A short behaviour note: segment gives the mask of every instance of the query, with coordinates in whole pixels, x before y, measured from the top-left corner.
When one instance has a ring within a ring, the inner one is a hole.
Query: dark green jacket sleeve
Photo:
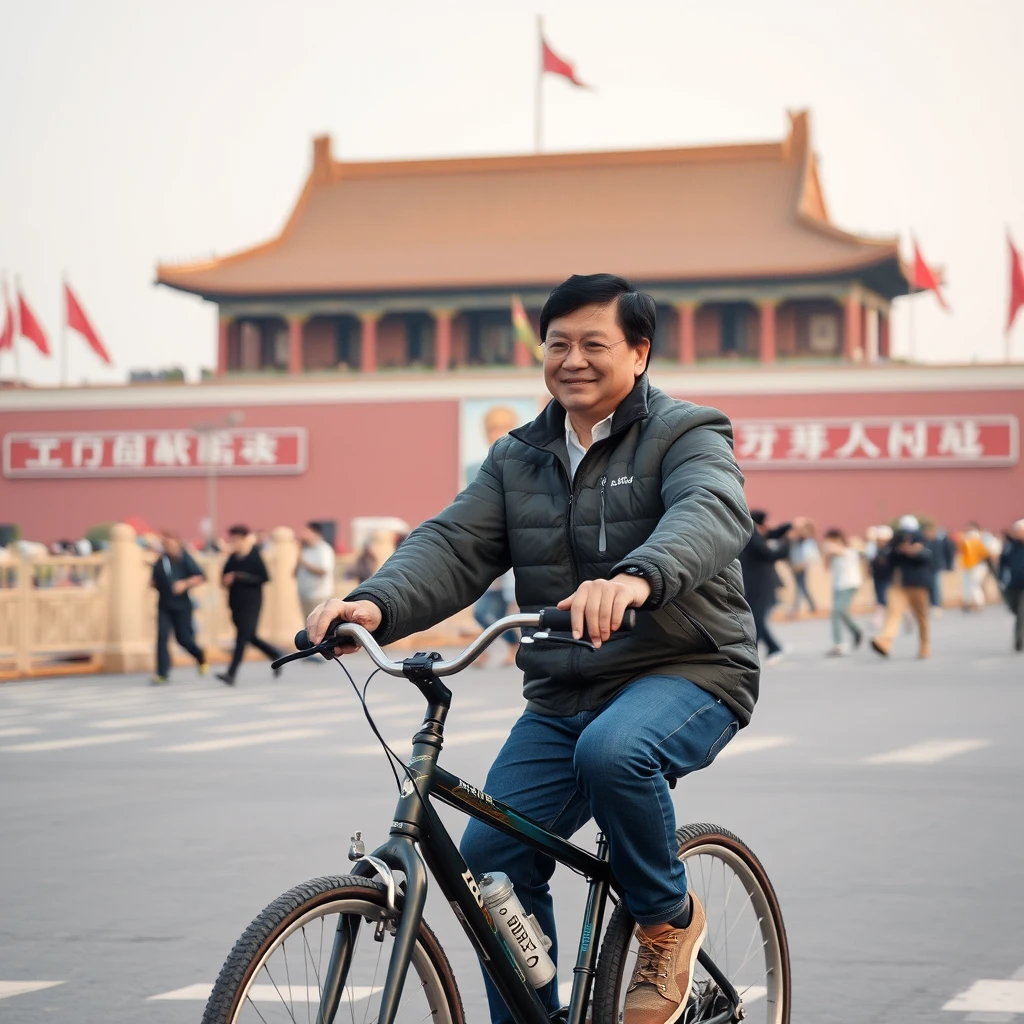
[[[681,595],[690,592],[725,569],[739,556],[752,534],[752,523],[743,491],[743,477],[733,454],[728,423],[723,416],[720,421],[692,427],[680,436],[664,454],[662,478],[662,499],[665,511],[651,536],[610,571],[613,576],[632,564],[644,569],[653,590],[645,607],[659,608]]]
[[[443,512],[414,529],[384,565],[371,577],[349,594],[345,600],[371,600],[382,609],[383,620],[374,637],[381,643],[388,643],[433,626],[476,601],[495,578],[504,574],[511,565],[505,518],[505,499],[502,478],[508,441],[502,438],[492,448],[476,477]]]

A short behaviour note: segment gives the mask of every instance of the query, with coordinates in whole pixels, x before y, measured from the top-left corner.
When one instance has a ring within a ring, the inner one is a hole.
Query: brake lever
[[[299,650],[283,656],[279,658],[271,663],[271,668],[276,671],[282,666],[288,663],[315,655],[325,653],[329,650],[333,651],[336,644],[333,638],[331,641],[322,643],[306,650]],[[333,659],[334,655],[332,653],[329,657]]]
[[[589,640],[577,639],[564,635],[554,633],[548,630],[541,630],[530,635],[521,637],[521,643],[543,642],[579,646],[592,651],[598,650]]]

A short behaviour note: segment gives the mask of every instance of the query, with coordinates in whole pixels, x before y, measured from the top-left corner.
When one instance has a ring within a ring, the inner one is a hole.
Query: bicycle
[[[368,855],[358,832],[348,852],[354,866],[348,875],[321,877],[296,886],[269,904],[238,940],[223,967],[206,1006],[202,1024],[275,1024],[280,1021],[334,1024],[339,1012],[354,1023],[434,1020],[434,1024],[466,1024],[460,993],[448,958],[422,915],[430,872],[518,1024],[585,1024],[616,1024],[620,1021],[636,929],[610,867],[607,842],[599,833],[595,854],[576,846],[438,766],[452,694],[441,678],[460,672],[508,628],[535,629],[523,642],[590,643],[569,637],[568,612],[548,608],[538,613],[510,615],[491,625],[456,658],[445,662],[438,653],[418,653],[401,661],[390,661],[365,629],[350,623],[336,624],[322,643],[313,647],[303,629],[296,637],[297,650],[274,665],[318,654],[330,657],[341,638],[364,649],[379,671],[411,681],[428,703],[407,764],[400,761],[380,736],[354,681],[349,675],[374,734],[405,776],[387,842]],[[716,825],[694,824],[678,828],[679,854],[686,864],[688,880],[705,906],[709,926],[681,1024],[726,1024],[755,1016],[767,1024],[789,1024],[791,995],[788,946],[777,898],[761,863],[739,838]],[[568,1005],[550,1018],[510,947],[501,936],[478,886],[431,802],[434,798],[515,838],[587,877],[589,888]],[[598,951],[607,903],[614,905]],[[730,939],[736,933],[740,955],[731,954]],[[405,983],[410,965],[419,984]],[[730,907],[734,892],[745,902]]]

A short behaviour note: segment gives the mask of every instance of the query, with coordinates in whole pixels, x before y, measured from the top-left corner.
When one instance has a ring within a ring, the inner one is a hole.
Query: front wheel
[[[788,945],[778,902],[769,878],[753,852],[735,835],[716,825],[694,824],[678,828],[679,856],[686,866],[688,887],[705,906],[708,933],[702,946],[740,995],[746,1020],[760,1024],[789,1024],[791,999]],[[601,946],[593,999],[593,1024],[619,1024],[629,980],[636,958],[635,923],[622,901],[613,912]],[[695,969],[690,1003],[678,1024],[695,1024],[734,1019],[728,1012],[730,1004],[699,962]]]
[[[322,877],[297,886],[271,903],[242,934],[224,965],[207,1004],[201,1024],[333,1024],[334,1020],[363,1024],[375,1023],[393,946],[393,922],[388,921],[385,887],[379,882],[355,876]],[[395,1024],[412,1024],[429,1019],[434,1024],[464,1024],[463,1006],[450,964],[433,933],[425,922],[420,925]],[[318,1013],[336,935],[344,935],[343,982],[339,1004],[322,1018]]]

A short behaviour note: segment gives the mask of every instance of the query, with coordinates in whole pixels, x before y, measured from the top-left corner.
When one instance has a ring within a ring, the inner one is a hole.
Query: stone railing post
[[[147,567],[142,551],[137,544],[135,530],[127,524],[115,524],[112,529],[108,553],[109,563],[109,617],[108,640],[102,669],[107,672],[138,672],[152,670],[154,663],[154,651],[148,637],[143,618],[149,606],[143,599],[149,584]]]
[[[289,651],[294,650],[294,634],[301,628],[303,620],[294,573],[297,564],[299,545],[292,528],[281,526],[271,532],[272,546],[264,555],[270,580],[264,592],[264,611],[262,620],[268,641]]]

